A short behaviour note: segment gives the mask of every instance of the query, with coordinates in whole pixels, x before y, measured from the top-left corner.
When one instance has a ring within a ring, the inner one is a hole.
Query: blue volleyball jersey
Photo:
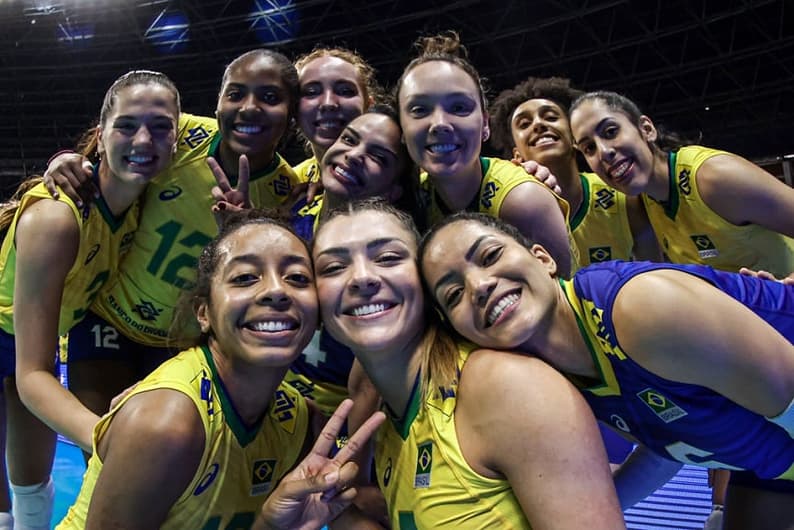
[[[572,280],[561,282],[567,298],[576,313],[580,331],[587,342],[601,376],[600,383],[581,389],[597,418],[628,434],[658,453],[685,463],[708,467],[751,470],[764,479],[783,478],[794,481],[794,441],[783,428],[705,387],[671,381],[655,375],[634,362],[622,349],[617,339],[611,312],[617,293],[628,280],[641,273],[662,269],[678,270],[699,277],[742,303],[791,341],[794,336],[794,287],[775,282],[715,270],[705,266],[618,261],[591,265],[579,271]]]

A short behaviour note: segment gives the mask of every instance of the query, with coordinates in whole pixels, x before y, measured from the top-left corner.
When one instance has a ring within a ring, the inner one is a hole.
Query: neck
[[[575,157],[572,157],[550,162],[547,166],[551,173],[556,177],[561,190],[561,195],[568,203],[570,207],[571,216],[575,215],[582,203],[583,199],[583,190],[580,178],[578,166]]]
[[[660,149],[654,148],[653,164],[651,174],[646,191],[646,194],[658,201],[665,201],[669,200],[669,183],[671,178],[668,165],[668,154]]]
[[[398,414],[403,414],[408,405],[417,375],[420,369],[422,354],[421,348],[424,335],[424,331],[402,347],[394,351],[374,352],[370,350],[354,351],[356,357],[362,364],[363,368],[381,396],[390,409]]]
[[[312,143],[311,148],[312,153],[315,159],[318,163],[322,160],[328,148],[329,147],[324,147],[318,144]]]
[[[231,402],[245,424],[250,426],[260,419],[267,409],[274,393],[286,374],[288,368],[261,367],[231,362],[230,358],[220,352],[218,345],[211,337],[208,345],[219,377],[223,383]]]
[[[220,164],[226,176],[232,179],[237,179],[239,171],[239,159],[241,155],[235,152],[222,141],[219,148]],[[255,154],[247,154],[249,165],[249,170],[252,175],[264,169],[273,161],[275,154],[275,150],[270,150],[266,152]]]
[[[451,211],[456,212],[463,211],[472,201],[478,193],[484,177],[479,159],[477,156],[472,167],[453,175],[441,178],[429,175],[433,183],[433,186],[444,204]]]
[[[587,345],[579,330],[574,311],[568,302],[563,290],[558,288],[555,305],[552,311],[546,318],[546,325],[541,327],[541,332],[535,335],[526,343],[520,347],[521,351],[543,359],[557,369],[564,373],[593,378],[597,378],[599,375]]]
[[[99,168],[98,174],[99,186],[102,196],[110,211],[115,216],[119,216],[128,209],[144,190],[146,183],[130,182],[124,182],[111,173],[110,169],[105,162],[101,162]]]

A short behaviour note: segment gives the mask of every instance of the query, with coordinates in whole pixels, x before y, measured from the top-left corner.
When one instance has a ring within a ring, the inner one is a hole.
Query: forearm
[[[52,429],[73,441],[85,451],[92,452],[92,437],[93,429],[100,417],[84,406],[73,394],[63,387],[53,374],[45,370],[32,370],[17,374],[17,386],[20,397],[24,404],[40,419]]]
[[[624,511],[644,499],[669,481],[679,471],[683,464],[660,456],[641,444],[633,451],[621,466],[614,474],[615,485],[621,507]]]

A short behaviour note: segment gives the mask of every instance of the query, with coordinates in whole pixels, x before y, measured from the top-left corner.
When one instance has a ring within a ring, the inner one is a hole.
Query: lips
[[[132,154],[123,158],[128,164],[135,165],[148,165],[154,162],[155,158],[153,155]]]
[[[428,145],[426,149],[431,152],[435,154],[446,154],[454,151],[460,148],[460,144],[448,143],[437,143]]]
[[[634,161],[630,159],[624,159],[613,165],[609,168],[607,172],[609,176],[613,181],[618,182],[622,181],[634,167]]]
[[[489,327],[500,322],[510,314],[520,300],[520,290],[513,290],[500,297],[495,299],[493,303],[489,307],[489,309],[486,314],[486,327]]]
[[[343,184],[359,186],[362,186],[363,184],[361,177],[355,174],[348,168],[343,167],[338,165],[332,165],[332,171]]]

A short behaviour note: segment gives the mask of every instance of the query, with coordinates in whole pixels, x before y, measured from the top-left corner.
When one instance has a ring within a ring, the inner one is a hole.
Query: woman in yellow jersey
[[[392,418],[378,436],[376,452],[376,473],[387,500],[393,529],[444,528],[623,528],[623,522],[596,425],[588,408],[572,386],[546,364],[536,359],[472,348],[451,338],[435,319],[435,312],[426,304],[416,261],[418,236],[410,218],[382,201],[364,201],[330,213],[316,234],[312,251],[322,317],[327,328],[336,338],[351,348],[381,395]]]
[[[300,99],[297,121],[301,133],[313,155],[293,168],[303,182],[316,182],[319,178],[319,163],[329,146],[333,144],[350,121],[366,110],[375,100],[380,90],[376,83],[374,70],[357,52],[337,47],[317,47],[313,51],[298,58],[295,63],[300,81]]]
[[[736,272],[742,267],[766,271],[781,277],[794,272],[794,190],[757,166],[736,155],[696,145],[681,145],[658,131],[651,119],[641,113],[637,105],[622,95],[611,92],[593,92],[576,99],[571,110],[571,126],[577,146],[594,172],[609,185],[631,196],[641,195],[663,251],[676,263],[699,263],[723,270]]]
[[[619,259],[625,260],[636,259],[661,260],[661,254],[640,197],[629,197],[603,184],[595,174],[580,172],[568,117],[569,105],[584,92],[571,88],[568,79],[530,77],[513,88],[500,93],[491,106],[491,143],[503,151],[504,155],[520,163],[533,160],[547,167],[554,175],[561,189],[561,195],[570,205],[569,224],[579,259],[579,267],[595,262]]]
[[[521,168],[503,160],[480,156],[482,143],[490,137],[485,95],[477,72],[465,58],[466,52],[455,33],[424,38],[419,40],[420,56],[409,63],[397,85],[396,93],[404,139],[412,159],[426,173],[430,221],[436,221],[444,215],[463,210],[482,211],[503,219],[520,228],[527,236],[543,241],[560,263],[564,274],[570,273],[569,233],[566,224],[567,204]]]
[[[98,416],[85,410],[54,374],[58,337],[81,321],[100,288],[116,271],[122,255],[127,251],[138,222],[137,199],[151,179],[167,166],[174,153],[179,112],[179,95],[173,83],[163,74],[147,71],[132,71],[116,80],[105,95],[97,128],[86,134],[86,154],[97,155],[100,161],[92,167],[92,177],[100,195],[92,208],[78,208],[70,198],[52,199],[41,183],[24,194],[6,215],[12,214],[0,255],[2,262],[0,281],[0,324],[3,340],[2,355],[8,358],[12,371],[6,373],[6,397],[9,408],[8,461],[14,498],[15,528],[49,528],[53,493],[49,477],[56,435],[37,420],[79,442],[90,442],[90,433]],[[19,402],[14,387],[14,376],[21,400],[36,417],[32,416]],[[16,367],[13,371],[15,349]]]
[[[579,270],[571,280],[559,280],[554,261],[542,246],[528,242],[514,227],[482,214],[459,214],[436,226],[424,240],[419,252],[424,278],[441,311],[458,333],[482,346],[520,352],[549,362],[577,385],[597,417],[665,458],[705,467],[732,470],[725,515],[725,529],[789,529],[794,523],[794,341],[794,287],[699,265],[616,261],[594,264]]]
[[[307,245],[285,225],[254,209],[230,217],[214,240],[200,253],[195,288],[183,299],[200,326],[200,334],[191,338],[194,345],[163,364],[133,389],[98,423],[94,433],[94,450],[78,498],[58,528],[121,528],[205,529],[250,528],[267,498],[282,480],[278,501],[267,505],[258,524],[260,528],[318,528],[348,503],[355,491],[343,491],[356,470],[344,464],[384,419],[381,414],[374,417],[332,461],[326,456],[351,403],[346,401],[297,472],[285,476],[300,460],[310,439],[310,411],[301,395],[281,382],[288,366],[307,344],[317,326],[318,312],[312,265]]]
[[[177,300],[183,290],[195,282],[195,261],[201,249],[218,231],[211,209],[214,202],[212,190],[218,183],[207,162],[211,159],[227,174],[231,186],[236,186],[241,159],[246,162],[248,194],[256,207],[275,207],[287,200],[298,179],[276,150],[298,105],[298,79],[294,66],[285,56],[271,50],[257,49],[235,58],[224,71],[219,93],[215,119],[187,116],[180,120],[178,148],[174,161],[146,191],[141,221],[130,250],[121,264],[117,280],[108,284],[97,297],[87,318],[70,333],[69,381],[86,408],[97,414],[105,413],[113,396],[148,373],[161,362],[178,351],[178,346],[170,343],[169,335]],[[90,451],[90,436],[81,438],[81,446]],[[62,164],[55,162],[49,169],[54,174],[61,172]]]

